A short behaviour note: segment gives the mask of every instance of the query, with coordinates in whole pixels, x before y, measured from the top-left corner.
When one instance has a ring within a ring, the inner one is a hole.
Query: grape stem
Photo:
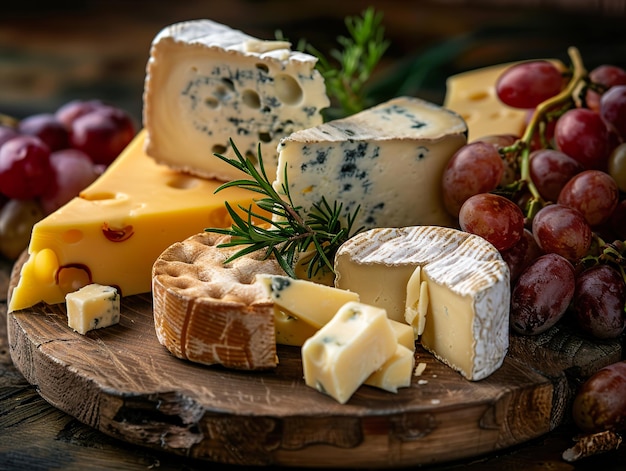
[[[566,87],[558,94],[543,102],[537,106],[521,138],[520,171],[521,180],[525,182],[532,197],[529,203],[527,214],[528,218],[532,219],[538,210],[545,205],[545,203],[539,193],[530,175],[530,145],[533,137],[548,113],[557,107],[572,101],[572,97],[576,90],[588,75],[582,60],[580,53],[576,47],[569,47],[568,52],[572,65],[572,75]]]

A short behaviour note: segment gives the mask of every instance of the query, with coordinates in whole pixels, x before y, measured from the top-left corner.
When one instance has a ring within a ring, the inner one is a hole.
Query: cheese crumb
[[[421,376],[424,371],[426,368],[426,363],[422,362],[421,362],[417,364],[417,365],[414,372],[414,376]]]

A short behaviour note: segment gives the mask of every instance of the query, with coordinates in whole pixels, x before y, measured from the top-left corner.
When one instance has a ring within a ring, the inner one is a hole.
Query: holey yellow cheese
[[[329,395],[342,404],[348,401],[355,391],[377,370],[381,367],[396,353],[399,343],[383,309],[352,301],[343,305],[333,318],[313,336],[306,341],[302,348],[302,359],[305,383],[321,392]]]
[[[151,291],[151,267],[163,249],[209,227],[227,227],[232,223],[224,206],[224,200],[230,201],[234,207],[251,205],[254,193],[234,187],[214,195],[220,182],[201,179],[178,173],[156,163],[143,152],[145,134],[143,130],[100,178],[70,202],[35,225],[28,250],[29,258],[22,268],[19,282],[11,294],[9,307],[11,311],[27,308],[42,301],[50,304],[64,302],[66,294],[91,283],[113,286],[124,296]]]
[[[453,222],[443,203],[441,181],[444,168],[455,151],[466,143],[466,123],[455,113],[420,99],[409,97],[398,97],[354,115],[293,133],[280,141],[277,178],[273,185],[277,192],[284,194],[287,183],[293,205],[301,207],[304,214],[308,212],[325,197],[331,206],[336,202],[342,206],[344,220],[359,208],[353,228],[396,227],[411,225],[451,225]]]
[[[336,287],[358,292],[362,302],[384,308],[389,317],[398,321],[405,320],[414,326],[422,346],[435,356],[470,380],[481,380],[500,368],[508,349],[509,331],[510,276],[508,268],[496,248],[480,237],[450,228],[427,226],[401,228],[377,228],[358,234],[341,246],[335,257]]]
[[[175,24],[165,28],[154,38],[147,67],[144,96],[144,124],[148,131],[147,152],[153,158],[174,168],[205,177],[226,180],[238,178],[244,174],[212,155],[218,153],[231,157],[235,155],[229,144],[231,137],[240,152],[254,160],[260,144],[264,166],[271,179],[275,173],[279,139],[297,130],[317,125],[322,123],[321,109],[330,106],[322,76],[314,67],[317,61],[314,56],[291,50],[289,43],[282,41],[263,41],[209,20],[195,20]]]
[[[466,122],[469,130],[468,141],[473,141],[482,137],[503,134],[511,134],[521,137],[526,125],[528,110],[521,110],[503,104],[496,95],[495,86],[497,81],[501,74],[515,63],[506,63],[473,70],[448,77],[446,84],[447,88],[443,106],[460,114]],[[563,68],[561,61],[551,60],[558,67]]]

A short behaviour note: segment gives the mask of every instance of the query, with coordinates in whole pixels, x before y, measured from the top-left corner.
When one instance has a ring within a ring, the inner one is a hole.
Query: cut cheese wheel
[[[390,318],[400,321],[405,317],[412,320],[423,332],[420,338],[422,346],[468,379],[477,380],[487,377],[501,366],[508,348],[509,330],[510,276],[508,268],[496,248],[482,238],[456,229],[431,226],[400,228],[379,228],[360,233],[342,245],[335,258],[336,286],[358,293],[362,302],[384,308]],[[410,304],[422,306],[416,310],[425,312],[425,320],[416,315]],[[427,289],[427,301],[420,304],[419,295]],[[419,269],[419,281],[414,275]]]
[[[273,303],[261,283],[255,283],[255,276],[262,273],[284,275],[284,272],[273,258],[265,259],[262,251],[241,257],[225,265],[224,261],[242,247],[221,248],[217,245],[230,241],[230,237],[211,233],[202,233],[170,246],[158,258],[153,267],[153,304],[155,327],[159,342],[163,345],[176,357],[208,365],[218,364],[230,368],[248,370],[259,370],[272,368],[277,365],[276,344]]]

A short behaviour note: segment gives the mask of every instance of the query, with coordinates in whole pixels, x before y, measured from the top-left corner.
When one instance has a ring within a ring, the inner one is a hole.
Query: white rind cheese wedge
[[[460,116],[453,112],[416,98],[400,97],[346,118],[328,122],[316,127],[295,132],[280,141],[277,178],[273,185],[277,192],[284,194],[284,186],[288,180],[290,195],[295,206],[301,206],[305,214],[325,197],[329,204],[336,202],[343,205],[343,218],[361,206],[353,228],[396,227],[411,225],[451,225],[452,221],[443,204],[441,185],[442,173],[449,159],[457,149],[466,143],[466,125]]]
[[[323,327],[312,337],[305,342],[302,348],[302,358],[305,384],[332,397],[341,404],[345,404],[357,389],[396,352],[398,343],[394,332],[383,309],[356,302],[350,302],[343,305],[330,322]]]
[[[95,284],[90,284],[76,291],[66,295],[66,302],[68,321],[68,326],[77,332],[83,335],[92,330],[108,327],[119,323],[120,317],[120,297],[117,291],[114,287]]]
[[[282,41],[263,41],[221,24],[208,20],[195,20],[175,24],[165,28],[154,38],[148,63],[144,93],[144,124],[148,131],[147,153],[159,162],[176,169],[204,177],[225,180],[239,178],[244,174],[212,155],[218,153],[234,158],[229,142],[231,138],[241,153],[256,160],[259,144],[267,173],[272,179],[276,169],[277,157],[276,149],[279,139],[295,131],[322,123],[321,109],[328,107],[329,103],[323,78],[314,67],[317,60],[314,56],[291,50],[289,43]]]
[[[451,228],[420,226],[401,228],[380,228],[360,233],[341,246],[335,258],[336,286],[359,293],[361,302],[385,308],[390,318],[401,321],[406,313],[407,298],[419,298],[418,290],[423,290],[422,282],[426,283],[428,297],[425,320],[420,340],[421,344],[436,357],[470,380],[481,380],[500,368],[508,349],[509,329],[510,277],[508,267],[496,249],[482,238]],[[420,271],[419,283],[411,279],[419,267]]]

